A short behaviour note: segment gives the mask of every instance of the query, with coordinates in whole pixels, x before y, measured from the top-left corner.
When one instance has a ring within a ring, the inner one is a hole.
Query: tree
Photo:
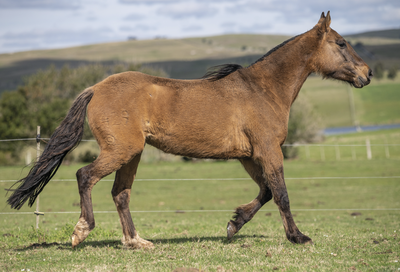
[[[320,140],[322,137],[321,133],[320,120],[313,111],[312,106],[307,99],[303,96],[299,96],[292,106],[290,112],[288,128],[288,134],[285,143],[286,145],[290,145],[292,146],[282,146],[282,151],[285,159],[293,158],[297,157],[298,153],[298,147],[292,145],[293,144],[311,143]]]
[[[387,77],[390,79],[394,80],[397,76],[398,69],[397,66],[393,66],[389,69]]]
[[[380,79],[382,79],[384,74],[384,68],[382,63],[381,62],[377,62],[374,67],[374,77],[379,80]]]

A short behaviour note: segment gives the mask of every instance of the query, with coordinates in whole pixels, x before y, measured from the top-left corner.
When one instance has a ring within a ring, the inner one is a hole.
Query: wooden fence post
[[[44,215],[44,213],[40,212],[39,209],[39,195],[36,200],[36,211],[34,213],[36,216],[36,229],[40,228],[39,227],[39,220],[40,215]],[[37,146],[37,161],[39,160],[40,154],[40,126],[37,126],[37,134],[36,138]]]
[[[367,155],[367,159],[370,160],[372,159],[372,155],[371,146],[369,138],[367,138],[366,141],[366,147]]]

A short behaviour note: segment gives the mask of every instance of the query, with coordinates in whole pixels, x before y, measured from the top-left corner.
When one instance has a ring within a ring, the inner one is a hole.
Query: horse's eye
[[[337,45],[341,46],[339,47],[342,48],[346,48],[346,41],[342,40],[338,40],[340,41],[337,41]]]

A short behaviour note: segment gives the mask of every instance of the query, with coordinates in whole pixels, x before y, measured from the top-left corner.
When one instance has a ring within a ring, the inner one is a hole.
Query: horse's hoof
[[[305,242],[304,244],[307,245],[314,245],[313,241],[310,239],[310,240]]]
[[[313,245],[313,242],[311,238],[305,235],[302,235],[298,237],[298,243],[300,244],[309,245]]]
[[[154,244],[151,242],[141,238],[137,235],[133,238],[126,238],[125,235],[122,239],[122,241],[123,245],[129,248],[134,249],[152,249],[154,248]]]
[[[89,224],[82,218],[80,218],[74,229],[74,231],[71,237],[72,243],[72,248],[74,248],[87,238],[87,237],[93,228],[90,228]]]
[[[73,234],[71,238],[72,242],[72,248],[74,248],[81,243],[81,242],[77,235],[75,234]]]
[[[231,240],[234,235],[237,231],[236,227],[232,221],[229,221],[227,227],[227,237],[228,241]]]
[[[313,243],[312,239],[305,235],[301,233],[296,236],[288,236],[288,240],[293,243],[296,244],[302,244],[309,245],[313,245]]]

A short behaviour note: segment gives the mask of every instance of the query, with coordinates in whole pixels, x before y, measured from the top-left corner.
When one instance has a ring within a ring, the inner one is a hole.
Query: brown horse
[[[339,34],[330,28],[331,18],[329,12],[326,17],[323,12],[318,22],[310,31],[282,43],[247,68],[236,65],[226,65],[198,80],[178,80],[155,77],[135,72],[127,72],[114,75],[87,89],[75,100],[67,116],[53,134],[41,157],[8,200],[12,208],[19,209],[29,198],[29,205],[33,204],[36,198],[56,172],[66,154],[78,144],[82,137],[83,127],[87,111],[89,125],[101,149],[99,157],[92,163],[78,170],[77,176],[80,198],[81,214],[72,236],[72,248],[81,243],[95,227],[91,196],[92,187],[102,178],[116,171],[112,194],[119,215],[123,233],[122,244],[135,248],[151,248],[154,244],[139,237],[132,220],[129,208],[131,189],[142,152],[146,143],[169,153],[197,158],[238,159],[260,188],[258,196],[251,202],[236,208],[234,219],[228,222],[227,235],[229,239],[241,229],[265,203],[273,198],[279,209],[288,241],[295,243],[312,243],[311,239],[300,232],[292,218],[283,170],[283,158],[281,147],[287,135],[287,128],[290,108],[307,77],[312,73],[347,82],[355,87],[360,88],[370,83],[372,71]]]

